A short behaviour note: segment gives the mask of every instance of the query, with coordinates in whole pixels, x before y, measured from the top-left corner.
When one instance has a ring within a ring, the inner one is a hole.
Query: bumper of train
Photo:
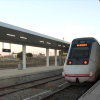
[[[71,77],[65,75],[65,79],[66,79],[71,82],[81,82],[79,83],[85,82],[89,80],[89,76],[75,76],[77,75],[73,76],[69,76]]]
[[[81,65],[82,66],[78,65],[80,66],[76,66],[72,65],[74,66],[65,66],[64,72],[62,72],[62,75],[66,77],[64,78],[71,82],[80,82],[80,83],[88,81],[91,75],[90,74],[89,69],[87,64],[87,66]]]

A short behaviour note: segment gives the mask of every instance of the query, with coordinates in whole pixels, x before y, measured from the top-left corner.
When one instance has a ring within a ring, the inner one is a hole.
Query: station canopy
[[[51,49],[64,50],[68,50],[70,43],[62,40],[58,39],[45,35],[32,31],[22,28],[12,25],[1,22],[0,23],[0,42],[4,42],[18,44],[30,46],[33,46],[47,48]],[[60,34],[62,38],[62,36],[60,33],[59,36]]]

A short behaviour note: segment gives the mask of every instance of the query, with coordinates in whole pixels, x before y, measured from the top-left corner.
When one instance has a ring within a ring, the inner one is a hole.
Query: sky
[[[43,34],[56,38],[63,40],[63,36],[65,41],[70,42],[75,38],[86,37],[93,37],[100,41],[100,1],[98,0],[0,0],[0,21],[20,27],[37,32]],[[39,53],[45,53],[45,49],[39,47],[37,52],[37,48],[28,46],[26,50],[26,52]],[[20,45],[16,45],[12,44],[11,46],[12,52],[19,52],[22,50],[22,46]],[[5,44],[5,46],[9,48],[9,44]],[[0,42],[0,47],[2,48],[2,44]],[[1,50],[0,48],[0,54],[2,51],[2,49]],[[49,51],[52,52],[53,52],[53,50]]]

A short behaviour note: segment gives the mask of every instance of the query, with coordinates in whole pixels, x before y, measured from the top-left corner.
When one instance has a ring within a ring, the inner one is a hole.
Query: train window
[[[89,47],[74,47],[72,50],[70,57],[70,58],[74,59],[73,58],[77,59],[80,58],[88,58],[89,56]]]

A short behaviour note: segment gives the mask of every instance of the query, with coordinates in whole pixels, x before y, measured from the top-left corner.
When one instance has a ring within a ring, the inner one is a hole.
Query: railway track
[[[82,85],[78,86],[79,85],[75,86],[71,85],[67,82],[63,83],[56,86],[58,87],[54,88],[53,86],[53,89],[49,89],[44,91],[45,92],[41,92],[35,95],[33,95],[27,98],[23,99],[24,100],[76,100],[85,92],[94,84],[84,85],[83,87]]]
[[[77,86],[70,85],[70,86],[66,88],[61,90],[61,91],[56,92],[52,95],[42,99],[40,100],[77,100],[82,94],[83,96],[83,92],[84,93],[94,84],[88,84],[90,85],[85,86],[87,85],[81,86],[82,85],[79,86],[75,85]]]
[[[38,94],[49,90],[51,91],[55,91],[53,90],[58,88],[57,87],[56,85],[59,84],[61,84],[65,82],[65,80],[61,75],[57,75],[57,76],[50,77],[46,79],[39,80],[27,83],[13,86],[2,88],[0,88],[0,100],[12,100],[13,97],[13,100],[22,100],[25,98]],[[21,95],[24,94],[23,96]],[[19,96],[19,99],[18,98]]]
[[[94,84],[91,84],[82,86],[76,85],[78,86],[73,86],[68,83],[61,75],[57,75],[59,76],[50,77],[46,79],[39,80],[28,83],[18,85],[9,87],[3,88],[0,89],[0,100],[76,100],[85,92]]]
[[[49,89],[48,90],[44,89],[46,91],[42,92],[41,92],[37,94],[27,98],[23,99],[24,100],[45,100],[43,99],[49,100],[47,98],[56,93],[57,93],[65,88],[70,86],[71,85],[67,82],[60,84],[56,86],[54,86]]]

